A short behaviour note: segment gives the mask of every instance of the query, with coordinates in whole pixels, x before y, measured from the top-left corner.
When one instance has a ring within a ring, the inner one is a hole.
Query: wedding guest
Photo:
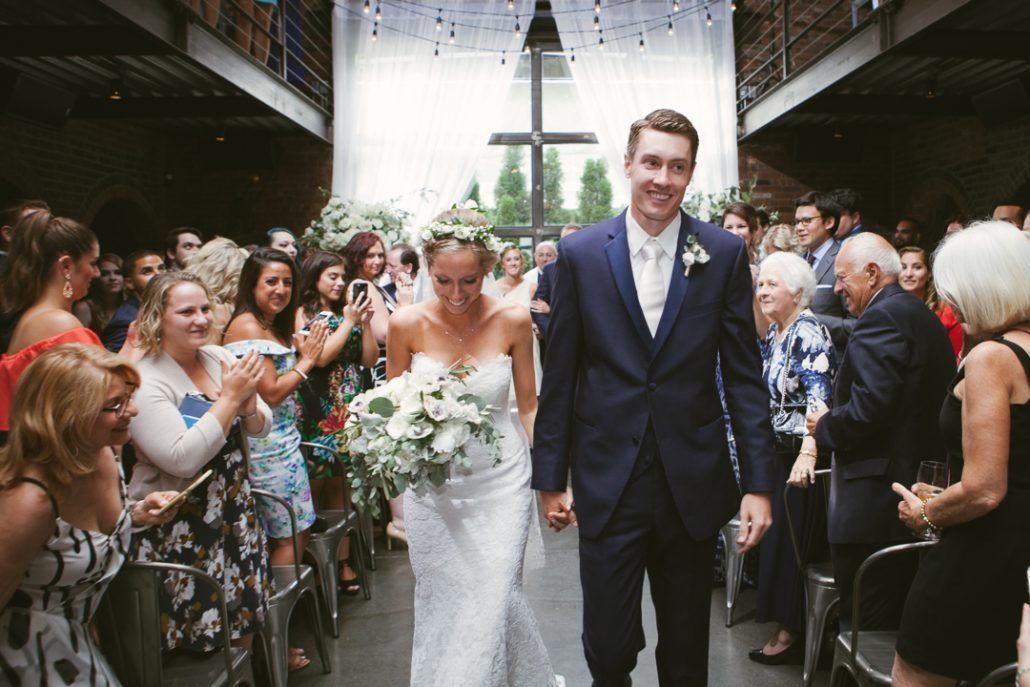
[[[100,256],[98,262],[99,278],[92,282],[86,298],[73,304],[73,312],[83,325],[98,335],[117,309],[125,299],[122,267],[123,263],[121,257],[111,252]]]
[[[368,324],[372,314],[371,299],[361,292],[355,300],[352,290],[347,290],[345,262],[339,254],[314,250],[305,260],[301,273],[300,302],[295,321],[298,331],[322,313],[328,314],[324,321],[329,331],[323,350],[309,376],[310,395],[303,397],[303,415],[300,428],[303,441],[325,445],[340,454],[344,464],[336,464],[332,454],[315,450],[309,455],[307,467],[315,509],[343,510],[349,508],[348,485],[346,481],[347,447],[338,444],[335,433],[344,426],[348,413],[348,405],[355,395],[364,391],[362,366],[371,367],[378,357],[378,347]],[[345,538],[339,548],[340,589],[347,595],[356,595],[361,589],[362,581],[351,566],[349,558],[349,539]]]
[[[826,548],[824,497],[814,475],[818,456],[816,442],[804,427],[807,408],[825,408],[831,404],[833,377],[837,368],[836,352],[828,331],[808,308],[816,288],[815,276],[803,258],[789,251],[769,255],[762,263],[756,286],[760,308],[772,322],[762,346],[763,376],[770,395],[770,408],[775,436],[777,484],[789,483],[800,488],[789,491],[789,501],[785,501],[783,488],[774,489],[772,494],[773,522],[760,546],[758,592],[756,622],[777,622],[777,630],[764,646],[749,652],[749,658],[760,663],[774,665],[802,663],[804,653],[802,637],[805,624],[805,600],[804,577],[797,564],[785,514],[790,509],[802,560],[807,561]]]
[[[165,244],[165,252],[166,268],[183,270],[189,258],[199,250],[203,243],[203,234],[195,227],[183,226],[172,230],[166,235]]]
[[[15,227],[19,221],[29,214],[38,210],[43,210],[49,213],[51,209],[47,203],[41,200],[28,200],[22,199],[10,203],[0,211],[0,281],[7,269],[8,255],[15,231]]]
[[[912,217],[904,217],[898,221],[893,235],[892,242],[896,249],[900,249],[907,246],[919,246],[921,239],[921,234],[922,226],[920,221]]]
[[[211,294],[213,322],[211,338],[211,342],[217,345],[221,344],[225,328],[232,316],[237,294],[241,269],[249,254],[238,246],[234,241],[221,237],[216,237],[203,245],[199,251],[190,258],[184,271],[197,277],[204,282]]]
[[[841,242],[864,231],[862,224],[861,210],[863,203],[863,198],[859,192],[850,188],[840,188],[830,192],[831,196],[840,207],[839,225],[834,235],[836,241]]]
[[[846,346],[854,321],[840,296],[834,290],[834,262],[842,245],[833,238],[839,225],[841,208],[829,194],[813,190],[795,200],[795,230],[806,260],[815,272],[817,283],[817,290],[810,307],[822,323],[829,329],[840,357]]]
[[[500,263],[503,275],[496,283],[496,288],[501,299],[510,302],[516,303],[531,311],[531,303],[537,290],[537,284],[524,277],[525,263],[523,253],[519,247],[510,244],[501,250]],[[539,339],[533,336],[534,370],[537,393],[539,392],[542,375],[542,368],[540,354]]]
[[[411,305],[414,300],[414,282],[418,275],[419,269],[419,255],[411,245],[403,243],[392,245],[386,255],[386,263],[385,270],[391,282],[383,286],[384,292],[400,306]]]
[[[962,214],[954,214],[946,219],[945,224],[945,236],[947,236],[962,230],[969,222],[969,218]]]
[[[760,246],[762,243],[770,227],[771,222],[769,213],[762,207],[758,207],[756,210],[758,221],[758,229],[754,237],[756,246]]]
[[[263,624],[270,590],[264,532],[258,525],[247,467],[246,437],[266,437],[271,424],[271,411],[255,392],[263,371],[260,356],[252,352],[239,361],[223,348],[209,344],[213,316],[209,290],[199,278],[179,271],[156,276],[147,290],[139,313],[138,342],[145,355],[138,364],[143,381],[137,395],[139,412],[131,424],[137,460],[128,491],[132,498],[154,489],[181,491],[208,468],[215,474],[189,497],[171,522],[139,532],[133,540],[133,557],[139,560],[167,562],[195,567],[215,577],[225,591],[230,623],[229,634],[234,644],[250,647],[252,634]],[[171,593],[161,594],[162,649],[186,648],[205,652],[216,648],[223,635],[217,615],[209,620],[215,602],[208,593],[198,594],[187,577],[170,576]],[[198,417],[186,418],[186,397],[196,404]]]
[[[840,612],[843,625],[852,617],[853,579],[861,563],[871,554],[891,544],[911,540],[911,533],[897,521],[897,503],[890,491],[891,482],[913,484],[920,460],[944,459],[944,448],[938,428],[939,408],[955,370],[955,357],[946,333],[937,317],[896,283],[901,267],[897,253],[883,237],[866,231],[842,245],[835,264],[836,289],[857,319],[835,381],[832,410],[810,410],[805,420],[809,432],[815,435],[820,451],[833,451],[828,529],[835,580],[840,590]],[[872,630],[896,628],[914,570],[915,558],[902,556],[888,559],[871,570],[862,587],[862,628]]]
[[[260,398],[273,409],[272,427],[267,436],[249,438],[249,479],[254,486],[273,492],[287,499],[296,513],[300,551],[304,550],[309,529],[315,519],[305,461],[299,449],[301,438],[298,430],[299,406],[296,394],[298,387],[308,379],[323,349],[327,330],[324,323],[314,323],[307,336],[294,333],[297,296],[297,266],[285,252],[262,247],[249,256],[242,269],[235,311],[224,336],[225,348],[242,359],[255,352],[261,356],[263,373],[257,387]],[[270,539],[272,565],[293,564],[294,554],[289,515],[276,503],[258,500],[258,512],[263,526]]]
[[[787,224],[776,224],[769,228],[761,245],[760,255],[764,257],[776,252],[787,252],[802,255],[804,251],[801,247],[793,227]]]
[[[104,347],[113,352],[123,351],[129,338],[129,330],[138,313],[143,292],[149,281],[157,275],[165,272],[166,268],[162,257],[155,251],[144,249],[132,253],[125,259],[125,281],[127,296],[101,331],[100,337]]]
[[[296,260],[298,255],[296,236],[288,229],[279,227],[268,230],[267,235],[267,247],[279,250],[289,255],[292,259]]]
[[[727,205],[722,212],[721,226],[726,230],[740,237],[748,248],[749,261],[753,266],[756,261],[756,247],[755,238],[758,232],[758,215],[753,206],[744,202],[735,202]]]
[[[921,300],[937,315],[946,330],[956,356],[960,356],[963,348],[964,334],[959,322],[950,306],[939,299],[934,285],[925,250],[914,246],[907,246],[898,251],[902,267],[899,280],[901,287]]]
[[[557,258],[542,268],[533,301],[531,303],[531,314],[536,334],[541,343],[542,357],[546,347],[547,332],[549,321],[551,293],[553,289],[557,266]],[[582,230],[582,226],[575,223],[568,223],[561,229],[560,240],[576,232]]]
[[[127,500],[118,461],[112,450],[129,440],[129,422],[137,412],[131,397],[140,378],[135,368],[97,345],[65,344],[45,350],[24,372],[12,406],[10,440],[0,453],[0,578],[0,660],[5,684],[118,684],[118,679],[94,643],[90,625],[92,615],[112,578],[126,559],[133,527],[163,523],[175,516],[174,509],[158,516],[156,512],[176,493],[162,490],[140,495],[140,501]]]
[[[76,342],[100,345],[100,341],[94,333],[82,325],[72,312],[72,304],[85,296],[92,280],[98,276],[97,263],[100,254],[96,237],[90,229],[71,219],[54,216],[43,209],[27,215],[18,223],[6,272],[0,290],[5,326],[0,344],[0,431],[8,430],[8,417],[15,388],[23,371],[42,352],[58,344]]]
[[[546,240],[538,243],[533,251],[534,267],[526,272],[523,277],[535,283],[538,282],[541,271],[545,265],[557,259],[557,247],[553,241]]]
[[[944,241],[934,257],[937,286],[941,299],[950,304],[970,333],[988,339],[971,350],[950,386],[939,417],[952,472],[951,486],[928,498],[918,484],[913,488],[922,499],[905,487],[915,481],[897,480],[892,489],[903,498],[896,509],[901,522],[914,531],[940,530],[940,544],[926,552],[904,607],[893,672],[895,685],[952,685],[958,680],[979,681],[989,670],[1015,660],[1021,606],[1027,595],[1027,570],[1030,565],[1030,277],[1030,241],[1004,221],[977,223]]]
[[[1027,214],[1025,208],[1017,201],[1011,199],[1007,199],[998,203],[994,208],[992,214],[992,219],[998,221],[1004,221],[1009,223],[1019,229],[1023,227]]]
[[[236,20],[235,27],[235,41],[246,53],[250,53],[264,65],[268,60],[271,37],[269,31],[271,27],[273,13],[277,0],[236,0],[234,4]]]

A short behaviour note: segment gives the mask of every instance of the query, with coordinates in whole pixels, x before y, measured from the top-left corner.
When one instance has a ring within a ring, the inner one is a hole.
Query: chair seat
[[[168,655],[162,660],[164,678],[161,684],[165,687],[194,687],[201,684],[216,687],[228,686],[225,671],[225,662],[221,653],[214,653],[195,655],[176,653]],[[251,675],[248,650],[240,647],[230,647],[233,668],[241,675]]]
[[[813,563],[806,566],[804,571],[807,578],[812,581],[816,582],[822,586],[832,587],[836,587],[835,579],[831,562],[822,562],[820,563]]]
[[[858,654],[856,658],[857,668],[856,672],[868,680],[859,684],[884,685],[888,687],[891,683],[891,674],[894,660],[897,637],[897,631],[858,631]],[[851,639],[851,632],[842,632],[838,635],[837,642],[838,646],[846,653],[850,653]]]
[[[286,597],[299,592],[301,588],[310,587],[314,585],[313,579],[314,573],[311,566],[301,564],[300,569],[300,579],[298,580],[293,565],[272,565],[272,578],[274,592],[268,603],[277,602]]]

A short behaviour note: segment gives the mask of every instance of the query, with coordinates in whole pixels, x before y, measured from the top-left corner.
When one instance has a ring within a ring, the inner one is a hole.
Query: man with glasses
[[[853,324],[841,298],[834,291],[834,262],[841,247],[834,237],[840,223],[841,207],[834,199],[832,195],[814,190],[798,198],[795,202],[795,229],[800,244],[805,251],[804,257],[815,272],[817,288],[810,308],[829,330],[838,354],[842,354]]]

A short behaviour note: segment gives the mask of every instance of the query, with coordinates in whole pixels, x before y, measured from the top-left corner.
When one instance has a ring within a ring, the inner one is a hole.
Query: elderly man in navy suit
[[[739,509],[743,526],[737,543],[743,551],[756,546],[771,522],[770,491],[781,487],[773,478],[773,439],[752,308],[752,284],[746,247],[736,236],[684,214],[679,208],[695,167],[699,136],[687,117],[670,110],[657,110],[631,126],[624,167],[631,186],[630,208],[622,214],[570,236],[560,246],[549,328],[549,345],[535,430],[532,487],[539,490],[545,517],[555,529],[578,519],[581,580],[584,598],[584,650],[596,687],[625,686],[645,641],[641,621],[642,586],[646,571],[658,619],[657,667],[661,686],[707,685],[711,576],[717,532]],[[719,357],[740,461],[741,487],[735,481],[714,373]],[[570,473],[575,504],[566,488]]]

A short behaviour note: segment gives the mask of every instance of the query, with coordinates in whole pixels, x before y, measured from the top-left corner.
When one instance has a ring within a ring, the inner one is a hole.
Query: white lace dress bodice
[[[523,592],[523,570],[527,541],[536,505],[530,486],[531,466],[527,444],[513,422],[507,403],[512,374],[510,357],[500,356],[479,366],[466,380],[470,392],[480,396],[495,409],[492,416],[502,440],[502,458],[497,466],[484,445],[470,447],[471,469],[455,471],[446,483],[419,496],[410,491],[405,493],[405,518],[411,563],[416,579],[414,608],[415,625],[410,684],[414,687],[554,687],[555,677],[534,617]],[[422,353],[412,359],[412,370],[421,365],[445,366]]]

